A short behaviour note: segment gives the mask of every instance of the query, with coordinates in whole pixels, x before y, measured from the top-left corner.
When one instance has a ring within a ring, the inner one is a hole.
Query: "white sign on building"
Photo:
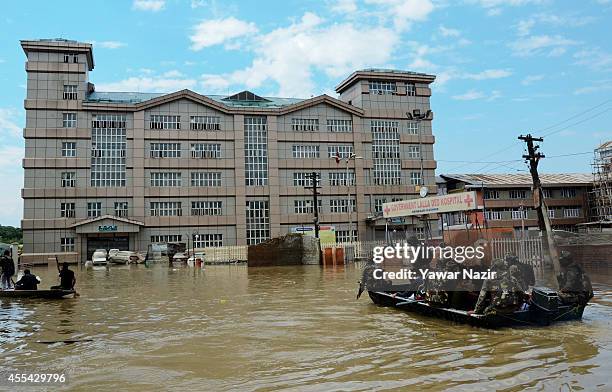
[[[477,209],[476,191],[470,191],[445,195],[405,200],[387,203],[383,203],[383,216],[386,218],[391,218],[429,214],[472,210]]]

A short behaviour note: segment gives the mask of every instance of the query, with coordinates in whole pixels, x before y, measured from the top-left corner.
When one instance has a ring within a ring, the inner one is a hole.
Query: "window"
[[[75,216],[75,203],[61,203],[60,206],[60,216],[64,218],[74,218]]]
[[[425,239],[425,231],[424,227],[414,227],[414,232],[418,240],[423,240]]]
[[[385,81],[369,81],[369,92],[372,94],[395,94],[397,91],[397,87],[395,82]]]
[[[420,123],[411,121],[407,123],[407,125],[406,130],[408,134],[417,135],[419,134],[419,124]]]
[[[294,172],[293,175],[293,186],[310,187],[312,187],[312,172]],[[320,173],[317,173],[317,186],[319,186],[320,185],[321,177]]]
[[[266,117],[261,116],[257,117],[244,117],[245,143],[245,184],[248,186],[260,186],[267,185],[268,181],[267,127],[267,122]],[[261,237],[253,237],[255,240]]]
[[[191,204],[191,215],[197,216],[222,215],[222,201],[193,201]]]
[[[342,158],[346,158],[350,157],[353,153],[353,146],[351,145],[331,145],[329,146],[328,147],[328,156],[331,158],[339,157]]]
[[[64,54],[63,58],[63,62],[66,63],[78,63],[78,54]]]
[[[293,145],[292,150],[293,158],[320,158],[320,150],[319,146],[313,145]]]
[[[220,117],[216,116],[190,116],[190,130],[207,130],[216,131],[220,130]]]
[[[74,172],[62,172],[61,175],[61,187],[64,188],[72,188],[76,186],[76,173]]]
[[[151,174],[150,183],[151,187],[178,187],[182,186],[181,172],[152,172]]]
[[[561,197],[564,198],[575,198],[577,194],[576,189],[574,188],[562,188],[561,191]]]
[[[204,248],[223,247],[223,234],[195,234],[192,238],[194,248]]]
[[[221,144],[217,143],[191,143],[191,158],[221,158]]]
[[[94,114],[92,117],[92,125],[91,178],[90,185],[94,187],[124,187],[126,184],[126,162],[127,140],[126,129],[127,123],[125,114],[108,114]]]
[[[524,190],[510,190],[509,193],[509,198],[512,199],[525,199],[526,197],[526,191]]]
[[[150,158],[181,158],[181,143],[150,143]]]
[[[546,198],[551,198],[553,197],[553,193],[552,189],[548,188],[543,188],[542,191],[543,197]]]
[[[418,145],[409,145],[408,148],[408,158],[416,159],[420,158],[421,154],[421,147]]]
[[[317,119],[295,118],[292,118],[292,131],[305,131],[314,132],[319,131],[319,120]]]
[[[513,220],[516,220],[527,219],[527,209],[512,209],[511,212],[511,216]]]
[[[327,131],[332,132],[352,132],[352,120],[334,119],[328,119],[327,122]]]
[[[180,116],[172,115],[150,115],[150,129],[176,129],[176,130],[180,129]]]
[[[90,218],[98,217],[101,215],[102,203],[100,202],[88,202],[87,205],[87,217]]]
[[[75,113],[63,113],[63,125],[61,125],[65,128],[76,128],[77,124],[77,114]]]
[[[564,211],[564,217],[567,218],[579,218],[581,214],[581,208],[566,208],[562,211]]]
[[[182,216],[182,202],[177,202],[167,201],[165,202],[150,202],[150,216]]]
[[[329,172],[329,186],[355,186],[355,171],[349,171],[348,173],[344,172]]]
[[[246,202],[246,231],[247,245],[254,245],[267,240],[270,238],[269,206],[269,200],[250,200]]]
[[[64,85],[63,90],[63,99],[66,100],[76,100],[77,98],[77,85]]]
[[[127,217],[128,215],[128,202],[114,202],[114,216],[121,217]]]
[[[422,181],[421,173],[419,172],[411,172],[410,175],[410,185],[420,185]]]
[[[387,202],[386,198],[375,198],[374,202],[374,206],[375,212],[382,212],[383,210],[383,204]]]
[[[340,230],[336,231],[336,243],[357,242],[358,240],[358,231],[356,230],[352,230],[352,238],[349,238],[349,231],[347,230]]]
[[[488,220],[502,220],[502,212],[498,210],[488,210],[486,211],[485,212],[485,219]]]
[[[60,238],[60,251],[63,252],[74,252],[75,250],[75,238],[71,237],[64,237]]]
[[[305,200],[294,200],[294,213],[297,214],[312,214],[314,213],[313,204],[313,200],[307,199]],[[318,203],[318,212],[320,213],[322,209],[322,201],[318,199],[317,205]]]
[[[62,142],[61,156],[64,157],[76,157],[76,142]]]
[[[160,243],[177,242],[181,242],[182,240],[182,235],[154,235],[152,236],[151,237],[151,242],[154,243]]]
[[[484,191],[484,199],[490,200],[493,199],[499,199],[499,192],[496,190],[490,190],[488,189]]]
[[[395,185],[401,183],[400,141],[398,128],[399,123],[396,121],[371,120],[372,144],[372,157],[374,162],[373,175],[373,180],[375,185]]]
[[[415,84],[411,83],[407,83],[406,86],[406,91],[408,96],[416,96],[416,88]]]
[[[551,208],[549,208],[547,209],[548,213],[548,217],[552,219],[553,218],[555,218],[555,209]]]
[[[330,202],[330,212],[335,213],[345,213],[349,212],[348,207],[350,204],[352,212],[356,211],[355,201],[354,197],[349,200],[345,198],[342,199],[331,199]]]
[[[220,187],[222,184],[222,172],[191,172],[191,187]]]

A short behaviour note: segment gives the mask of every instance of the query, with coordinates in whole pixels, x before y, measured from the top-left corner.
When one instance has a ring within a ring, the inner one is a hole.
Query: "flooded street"
[[[0,311],[0,363],[3,369],[24,372],[63,371],[69,375],[63,390],[105,390],[140,391],[165,390],[249,391],[286,390],[314,391],[325,390],[463,390],[467,391],[516,390],[611,390],[609,376],[612,372],[612,288],[608,274],[592,275],[596,294],[581,322],[569,322],[546,328],[525,328],[490,331],[374,306],[367,296],[355,302],[356,284],[361,270],[354,267],[325,269],[315,266],[249,269],[245,266],[209,266],[204,270],[181,268],[172,270],[159,265],[149,268],[142,266],[120,267],[91,271],[77,270],[77,287],[82,297],[62,301],[2,300]],[[55,284],[57,271],[40,267],[33,271],[43,279],[42,289]],[[52,342],[76,339],[74,344]]]

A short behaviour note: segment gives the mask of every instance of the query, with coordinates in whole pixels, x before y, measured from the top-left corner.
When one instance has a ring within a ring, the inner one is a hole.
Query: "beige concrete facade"
[[[99,93],[89,81],[89,72],[94,69],[92,45],[72,41],[44,40],[21,42],[26,55],[27,85],[23,200],[24,261],[40,262],[57,253],[59,258],[85,260],[93,245],[145,251],[152,240],[178,240],[190,244],[196,234],[200,246],[243,245],[312,225],[311,191],[304,188],[302,174],[315,171],[320,174],[320,224],[335,226],[340,240],[348,238],[349,214],[342,206],[349,192],[357,207],[351,214],[352,226],[360,240],[382,238],[380,227],[373,223],[382,202],[417,197],[421,184],[435,192],[432,116],[418,123],[407,118],[406,112],[429,110],[431,75],[389,70],[366,70],[353,73],[337,86],[338,99],[323,95],[308,99],[269,98],[243,92],[232,97],[208,96],[185,90],[167,94]],[[363,158],[349,161],[350,181],[346,183],[346,160],[337,163],[333,156],[337,150]],[[197,121],[212,121],[208,129],[198,128]],[[401,225],[406,231],[415,229],[409,225]],[[250,186],[249,181],[262,182]]]

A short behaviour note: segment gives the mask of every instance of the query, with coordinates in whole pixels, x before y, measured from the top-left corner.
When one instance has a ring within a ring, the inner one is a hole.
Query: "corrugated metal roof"
[[[151,93],[129,92],[104,92],[94,91],[87,97],[86,101],[91,102],[124,103],[139,103],[153,99],[168,94],[166,93]],[[298,103],[305,99],[296,98],[262,97],[266,101],[245,101],[229,100],[227,95],[207,95],[205,96],[227,106],[234,107],[255,107],[276,108]]]
[[[442,178],[452,179],[474,185],[489,187],[532,186],[532,179],[530,174],[442,174]],[[558,174],[540,174],[540,178],[542,185],[547,186],[577,185],[588,185],[593,183],[593,175],[585,173],[562,173]]]

